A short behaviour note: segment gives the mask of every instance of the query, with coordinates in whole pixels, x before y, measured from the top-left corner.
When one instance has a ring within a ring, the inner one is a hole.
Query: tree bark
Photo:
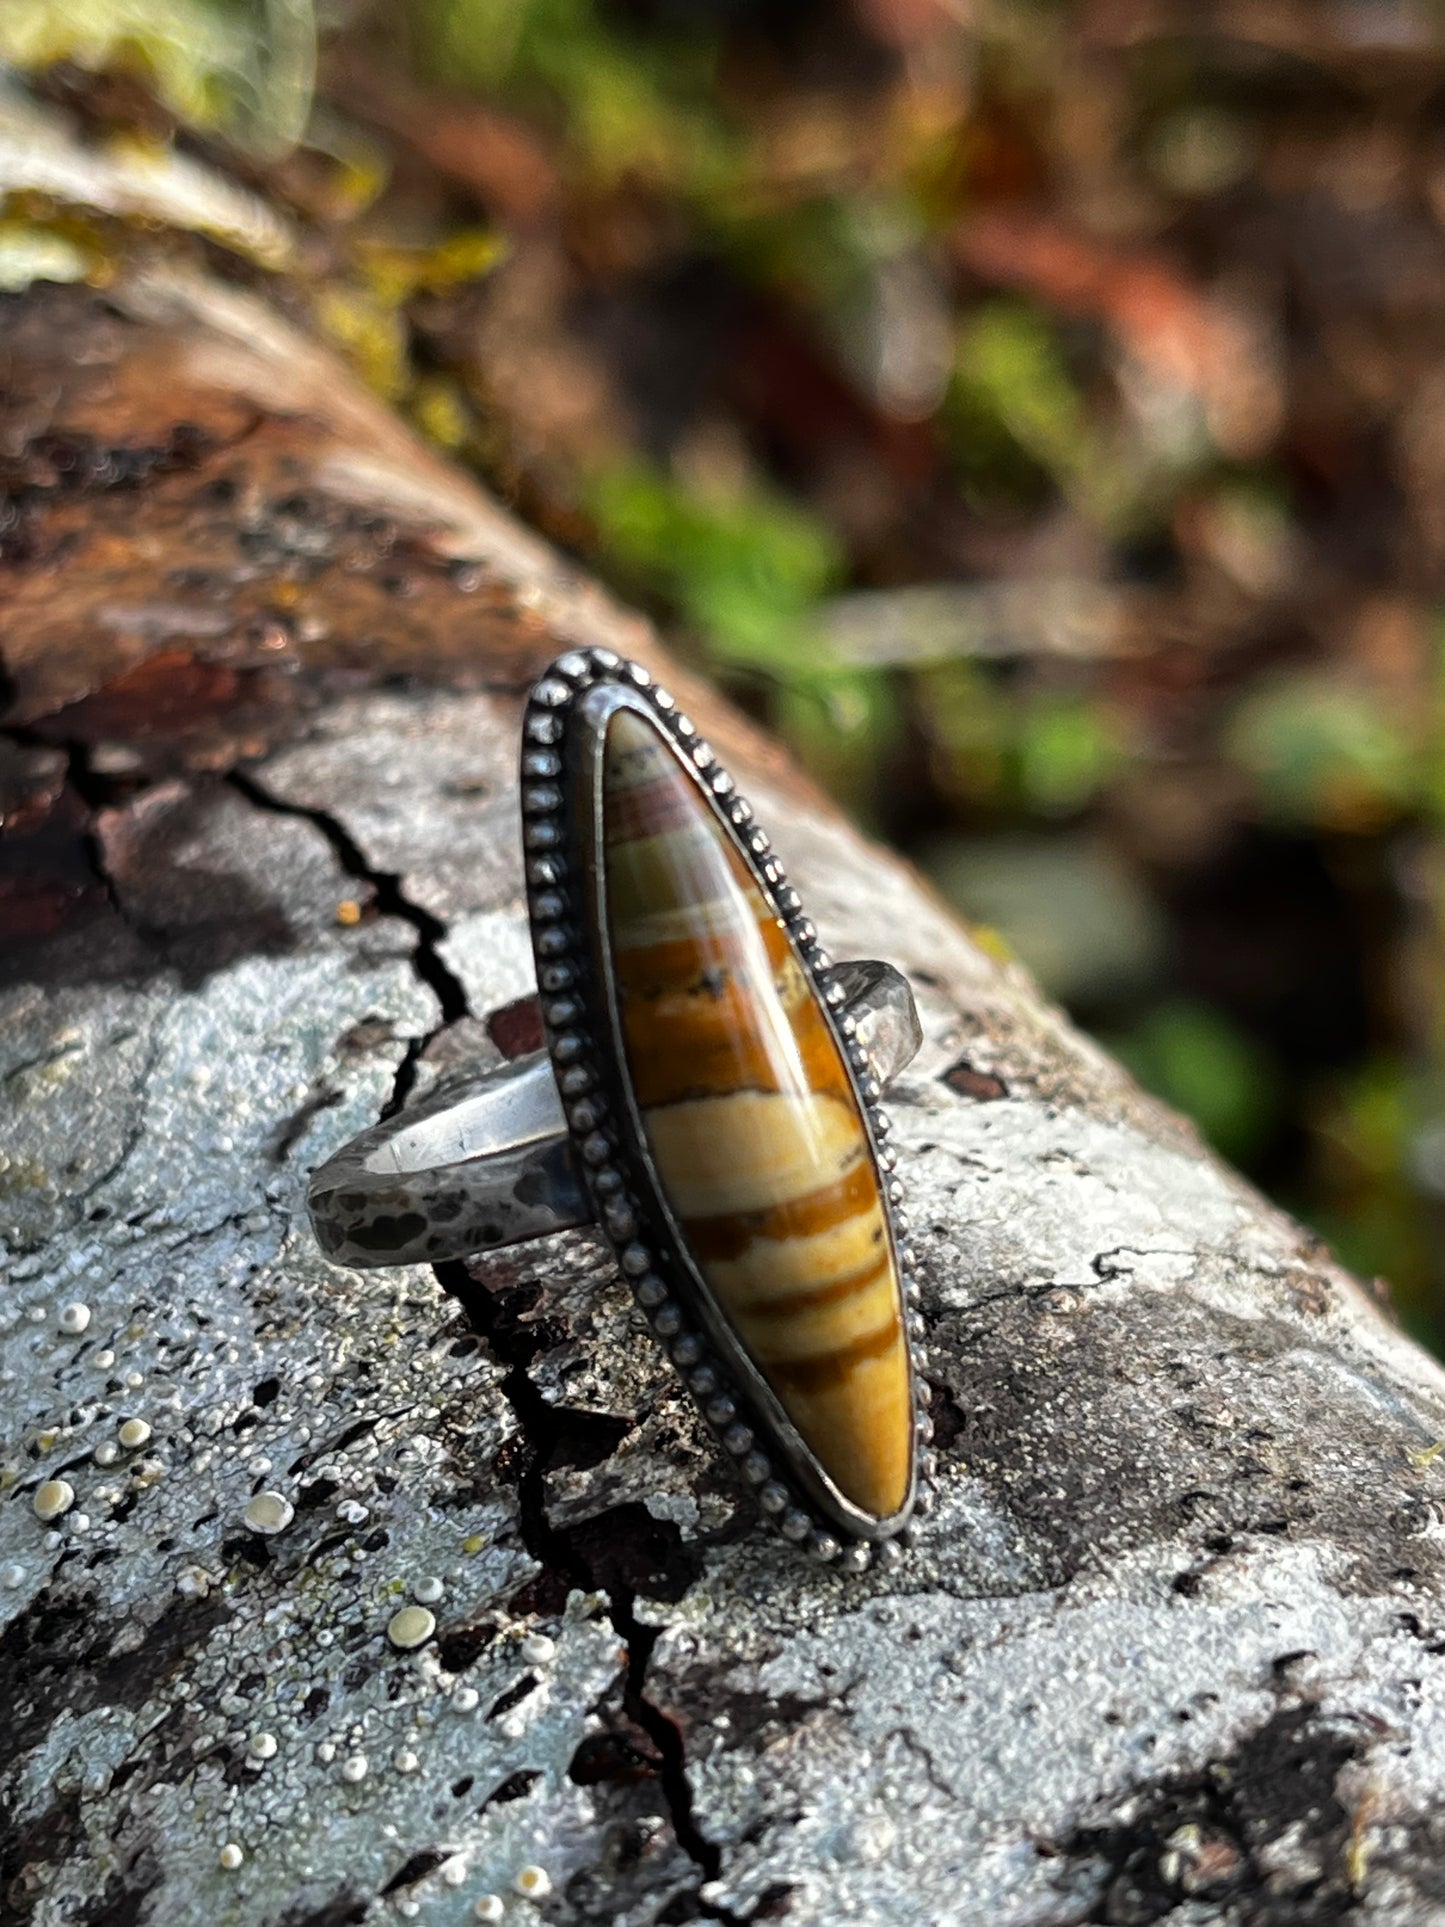
[[[865,843],[747,723],[662,661],[652,635],[414,439],[259,292],[152,260],[127,266],[110,289],[38,288],[5,301],[5,849],[3,1442],[0,1518],[0,1868],[7,1921],[331,1924],[414,1913],[451,1924],[495,1892],[512,1920],[968,1924],[1445,1920],[1445,1585],[1440,1502],[1445,1380],[1363,1290],[958,926],[900,860]],[[530,977],[513,766],[521,691],[554,651],[602,641],[663,669],[756,802],[834,955],[888,956],[912,975],[928,1036],[892,1107],[921,1248],[941,1462],[939,1503],[897,1572],[851,1580],[811,1568],[759,1531],[590,1234],[425,1272],[343,1273],[322,1262],[304,1222],[305,1174],[345,1138],[452,1065],[526,1047]],[[391,1614],[420,1594],[438,1625],[419,1652],[388,1641]],[[295,1508],[271,1537],[243,1517],[263,1489]],[[42,1480],[67,1480],[75,1505],[48,1525],[33,1508]],[[513,1890],[528,1865],[551,1885],[533,1901]]]

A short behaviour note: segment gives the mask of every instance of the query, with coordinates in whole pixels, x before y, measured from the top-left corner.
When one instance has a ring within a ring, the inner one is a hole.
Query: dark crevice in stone
[[[1009,1093],[1006,1082],[995,1074],[978,1070],[965,1058],[961,1058],[942,1073],[941,1081],[954,1092],[981,1102],[994,1101],[1007,1097]]]
[[[414,1087],[422,1055],[439,1031],[470,1014],[465,987],[443,959],[439,947],[447,932],[444,922],[406,894],[400,873],[375,869],[342,822],[321,808],[294,803],[271,793],[251,772],[236,769],[225,778],[254,807],[309,822],[324,837],[343,872],[364,887],[378,914],[404,922],[416,935],[411,959],[418,978],[434,993],[440,1010],[440,1022],[430,1031],[408,1043],[383,1114],[390,1117],[403,1108]]]
[[[0,1917],[19,1927],[28,1922],[47,1891],[41,1871],[68,1860],[81,1846],[86,1836],[80,1813],[80,1794],[78,1788],[59,1795],[36,1816],[22,1822],[17,1818],[0,1827]]]
[[[311,1094],[278,1128],[267,1147],[267,1154],[274,1164],[284,1164],[290,1152],[305,1134],[313,1120],[323,1112],[340,1104],[344,1094],[339,1088],[329,1088]]]
[[[704,1902],[700,1918],[736,1923],[738,1927],[759,1927],[760,1923],[783,1918],[789,1910],[789,1898],[793,1891],[793,1884],[786,1881],[774,1881],[764,1889],[753,1909],[745,1916],[741,1917],[711,1908]]]
[[[633,1737],[626,1732],[607,1731],[587,1734],[578,1745],[568,1767],[568,1777],[574,1784],[585,1786],[612,1784],[628,1785],[656,1779],[660,1762],[651,1748],[644,1752],[638,1741],[642,1736]]]
[[[60,749],[67,758],[66,780],[93,816],[106,809],[118,807],[133,798],[138,788],[149,786],[142,780],[110,777],[95,769],[93,761],[93,746],[79,738],[70,738],[50,745]],[[18,741],[28,736],[36,745],[46,740],[41,733],[18,730],[14,733]],[[102,854],[96,851],[98,867],[103,875],[104,867]]]
[[[518,1705],[535,1691],[539,1683],[536,1673],[529,1672],[499,1696],[486,1715],[488,1721],[500,1718]]]
[[[372,1910],[370,1901],[348,1892],[344,1892],[335,1898],[316,1907],[304,1905],[290,1909],[284,1914],[274,1918],[268,1927],[359,1927]]]
[[[77,1927],[137,1927],[159,1882],[159,1871],[152,1850],[147,1846],[143,1846],[130,1857],[123,1870],[111,1876],[100,1895],[84,1904],[71,1917]]]
[[[434,1266],[440,1285],[459,1303],[472,1326],[507,1371],[500,1387],[514,1413],[526,1449],[512,1463],[524,1546],[544,1569],[539,1594],[558,1610],[572,1589],[607,1592],[612,1624],[625,1645],[628,1660],[623,1699],[624,1711],[655,1749],[657,1779],[678,1844],[699,1869],[705,1882],[717,1879],[721,1870],[721,1849],[703,1833],[694,1816],[682,1734],[675,1721],[645,1694],[647,1667],[662,1629],[639,1621],[635,1608],[638,1592],[645,1589],[676,1600],[697,1575],[698,1554],[683,1546],[677,1528],[636,1506],[616,1506],[605,1518],[562,1529],[553,1524],[546,1507],[545,1472],[566,1446],[557,1410],[545,1400],[527,1370],[545,1338],[537,1326],[518,1320],[505,1295],[488,1289],[459,1261]],[[725,1908],[704,1908],[698,1917],[715,1919],[727,1927],[744,1927],[740,1917]],[[662,1550],[636,1539],[650,1527],[665,1545]]]
[[[110,910],[147,948],[158,947],[158,934],[138,922],[126,904],[110,871],[103,843],[94,826],[97,813],[117,801],[117,786],[93,771],[89,747],[77,740],[61,745],[67,758],[67,783],[87,808],[89,821],[80,838],[85,857],[92,867]]]
[[[0,733],[18,749],[45,750],[63,755],[66,763],[64,786],[85,814],[70,830],[72,845],[111,913],[147,948],[157,947],[158,934],[138,922],[125,903],[110,872],[102,843],[95,829],[96,814],[130,799],[141,785],[110,779],[94,769],[91,746],[78,739],[55,740],[27,725],[11,725]]]
[[[97,766],[101,745],[72,729],[72,720],[47,719],[40,724],[0,729],[0,753],[29,751],[64,758],[64,775],[45,809],[19,810],[0,827],[0,886],[12,894],[17,937],[5,959],[4,977],[55,985],[137,981],[169,969],[188,991],[244,955],[285,956],[297,946],[298,934],[282,906],[264,893],[256,878],[240,871],[192,873],[174,860],[177,846],[215,803],[216,782],[188,771],[172,785],[176,797],[150,822],[136,800],[155,789],[160,777],[138,766],[114,775]]]
[[[441,1636],[435,1648],[438,1660],[443,1669],[455,1675],[466,1671],[498,1638],[498,1629],[490,1620],[480,1624],[461,1626]]]
[[[30,1607],[11,1620],[0,1643],[0,1704],[6,1711],[0,1726],[0,1769],[7,1768],[44,1734],[62,1708],[78,1718],[99,1705],[135,1710],[184,1668],[190,1657],[231,1614],[219,1596],[195,1602],[177,1601],[166,1605],[142,1627],[143,1640],[118,1652],[112,1649],[120,1627],[106,1622],[93,1595],[41,1592]]]
[[[509,1776],[496,1786],[483,1802],[478,1811],[479,1815],[492,1805],[506,1804],[526,1796],[543,1777],[539,1769],[521,1769]],[[464,1789],[459,1782],[454,1791],[459,1798]]]
[[[1070,1861],[1089,1860],[1099,1869],[1099,1898],[1078,1920],[1108,1927],[1144,1927],[1170,1918],[1189,1901],[1253,1927],[1315,1927],[1354,1916],[1357,1901],[1347,1863],[1352,1819],[1335,1790],[1339,1772],[1364,1754],[1362,1736],[1308,1705],[1281,1708],[1231,1754],[1194,1774],[1176,1774],[1131,1796],[1122,1818],[1079,1830],[1057,1847]],[[1287,1883],[1273,1865],[1271,1851],[1287,1840],[1301,1871]]]
[[[426,1878],[444,1864],[450,1856],[447,1850],[439,1848],[426,1848],[413,1853],[401,1867],[386,1882],[379,1890],[383,1898],[405,1889]]]

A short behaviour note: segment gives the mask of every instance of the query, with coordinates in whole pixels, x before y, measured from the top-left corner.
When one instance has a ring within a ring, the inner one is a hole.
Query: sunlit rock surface
[[[494,1892],[512,1917],[589,1922],[1008,1923],[1179,1919],[1429,1921],[1445,1879],[1445,1586],[1441,1555],[1442,1379],[1311,1240],[1257,1199],[948,920],[903,865],[863,846],[733,717],[697,706],[773,834],[832,953],[891,957],[913,975],[928,1037],[891,1106],[918,1229],[941,1458],[940,1503],[896,1573],[850,1580],[811,1568],[759,1531],[587,1234],[432,1272],[345,1274],[320,1261],[303,1222],[304,1174],[391,1098],[507,1041],[487,1020],[528,990],[511,752],[521,689],[556,646],[587,635],[649,651],[644,635],[388,422],[248,294],[154,285],[39,293],[7,314],[16,445],[52,431],[166,448],[170,409],[203,433],[125,492],[26,497],[31,545],[9,599],[6,648],[21,721],[71,744],[88,798],[72,820],[63,764],[25,745],[15,777],[53,841],[30,849],[26,944],[8,946],[0,1027],[5,1269],[0,1311],[0,1871],[5,1919],[268,1927],[411,1916],[458,1927]],[[324,634],[289,633],[287,669],[215,667],[302,553],[338,590],[295,589]],[[205,559],[206,587],[160,584],[156,557]],[[148,734],[134,722],[162,674],[177,702]],[[50,1479],[76,1496],[47,1520],[33,1502]],[[401,548],[419,586],[409,599],[388,588]]]

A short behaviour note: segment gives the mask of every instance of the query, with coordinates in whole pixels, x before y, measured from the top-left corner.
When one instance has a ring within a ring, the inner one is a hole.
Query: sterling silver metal
[[[752,810],[691,722],[642,666],[590,647],[560,656],[534,688],[524,714],[521,765],[524,863],[546,1052],[447,1087],[352,1141],[314,1174],[308,1197],[317,1240],[337,1262],[365,1266],[436,1262],[595,1222],[606,1237],[639,1309],[768,1523],[816,1561],[853,1573],[897,1560],[913,1515],[930,1504],[931,1438],[919,1287],[881,1092],[915,1054],[922,1037],[912,995],[898,972],[879,962],[833,964]],[[609,719],[624,707],[648,718],[772,909],[835,1037],[864,1124],[902,1292],[913,1407],[913,1445],[907,1497],[892,1517],[876,1518],[851,1504],[798,1431],[708,1286],[661,1186],[623,1056],[621,1023],[609,944],[603,810],[603,751]]]
[[[336,1263],[362,1268],[438,1262],[522,1242],[597,1220],[549,1057],[541,1050],[481,1073],[450,1080],[429,1097],[357,1136],[312,1175],[307,1195],[312,1224],[321,1249]],[[918,1017],[908,981],[888,963],[870,960],[834,964],[824,974],[825,984],[840,987],[856,1038],[869,1055],[874,1073],[885,1087],[912,1060],[922,1040]]]

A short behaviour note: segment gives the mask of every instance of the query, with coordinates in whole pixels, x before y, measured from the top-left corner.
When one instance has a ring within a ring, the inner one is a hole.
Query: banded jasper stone
[[[908,1495],[912,1441],[911,1387],[900,1292],[874,1160],[846,1067],[813,985],[743,860],[650,720],[623,708],[608,723],[603,766],[603,820],[607,913],[627,1069],[662,1187],[708,1287],[804,1441],[842,1494],[863,1512],[882,1518],[897,1512]]]

